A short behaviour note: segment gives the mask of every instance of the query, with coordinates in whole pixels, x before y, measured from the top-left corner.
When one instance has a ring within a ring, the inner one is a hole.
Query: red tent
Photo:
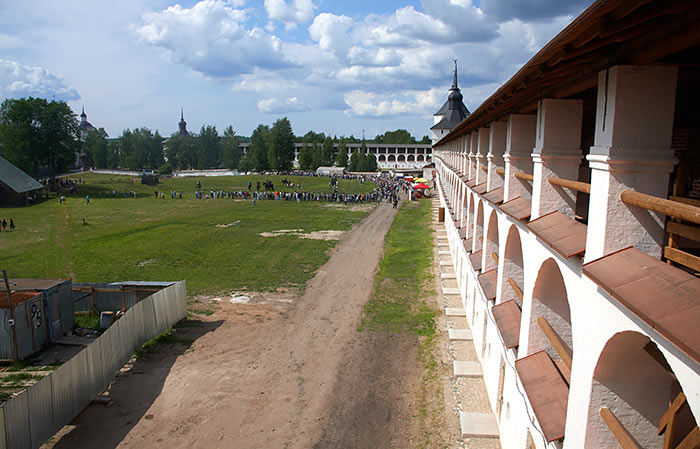
[[[430,187],[424,183],[420,183],[413,186],[414,189],[429,189]]]

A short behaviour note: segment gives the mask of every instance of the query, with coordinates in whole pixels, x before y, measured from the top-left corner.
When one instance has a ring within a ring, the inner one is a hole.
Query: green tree
[[[179,132],[174,132],[168,140],[165,146],[165,156],[170,164],[176,169],[189,169],[197,167],[197,157],[195,145],[195,138],[191,135],[180,135]]]
[[[230,124],[224,131],[221,141],[221,162],[224,167],[230,169],[238,169],[241,156],[241,151],[238,137]]]
[[[320,157],[320,162],[319,166],[331,166],[333,162],[334,156],[334,145],[332,137],[327,137],[323,142],[322,150]]]
[[[145,168],[158,169],[164,162],[162,142],[163,140],[157,130],[154,135],[150,129],[144,127],[132,130],[127,129],[123,131],[122,135],[119,139],[120,165],[131,170],[139,170]]]
[[[388,131],[383,134],[375,136],[374,143],[401,144],[413,144],[417,142],[406,129],[399,129],[394,131]]]
[[[335,165],[339,167],[348,167],[348,156],[347,145],[345,141],[342,139],[338,146],[338,151],[336,155],[335,161]]]
[[[313,148],[308,144],[304,144],[301,149],[298,156],[298,161],[300,169],[305,170],[313,169],[312,168],[314,161]]]
[[[268,150],[268,160],[270,168],[277,171],[288,170],[292,168],[295,152],[295,137],[289,120],[285,117],[276,121],[270,130],[270,136]]]
[[[220,156],[221,151],[220,138],[215,126],[209,125],[203,125],[196,140],[196,144],[198,160],[198,168],[216,168],[220,166]]]
[[[368,153],[359,156],[358,165],[357,171],[366,172],[372,172],[377,171],[377,161],[375,155]]]
[[[120,168],[120,156],[119,152],[120,150],[119,139],[112,139],[108,141],[107,150],[107,161],[106,166],[109,168]]]
[[[424,144],[431,144],[432,142],[429,136],[425,134],[419,143]]]
[[[269,170],[268,155],[268,142],[270,139],[270,130],[268,126],[260,124],[254,131],[252,135],[246,156],[244,157],[243,164],[241,168],[246,171],[250,170],[259,171]]]
[[[95,130],[91,130],[87,133],[84,144],[84,151],[90,158],[94,166],[101,169],[108,167],[108,144],[107,140],[108,136],[106,132],[103,128],[100,128]]]
[[[359,171],[358,170],[359,163],[360,161],[360,157],[359,150],[356,149],[356,150],[352,152],[352,155],[351,155],[349,160],[348,171],[353,172]]]
[[[30,97],[25,99],[7,99],[0,106],[0,153],[19,168],[38,176],[40,166],[48,166],[52,177],[70,166],[75,159],[79,144],[78,122],[75,115],[65,102],[61,101],[48,102],[44,99]]]

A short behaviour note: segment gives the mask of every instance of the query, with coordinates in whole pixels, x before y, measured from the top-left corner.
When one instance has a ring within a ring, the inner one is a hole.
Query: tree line
[[[285,117],[274,122],[271,126],[260,124],[249,138],[236,135],[232,126],[226,127],[221,135],[214,125],[203,125],[198,134],[173,134],[167,139],[145,127],[124,130],[118,138],[110,139],[103,128],[82,132],[76,115],[65,102],[30,97],[25,99],[6,99],[0,107],[0,154],[15,165],[38,178],[42,167],[47,167],[51,177],[70,168],[81,149],[89,164],[97,168],[117,168],[133,170],[157,169],[164,175],[174,170],[220,168],[236,169],[243,171],[288,170],[292,168],[295,156],[295,142],[301,141],[303,145],[297,158],[301,169],[314,170],[320,166],[345,166],[351,171],[377,171],[376,157],[368,153],[364,142],[352,135],[337,137],[311,131],[300,137],[294,135],[290,121]],[[376,136],[372,142],[402,144],[417,143],[407,130],[399,129]],[[361,147],[348,156],[347,143],[361,143]],[[250,143],[245,155],[239,145],[246,140]],[[424,136],[420,143],[430,142],[428,136]]]

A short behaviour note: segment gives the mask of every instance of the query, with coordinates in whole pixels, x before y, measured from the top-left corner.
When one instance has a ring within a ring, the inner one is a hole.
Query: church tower
[[[448,99],[434,115],[434,124],[431,128],[432,134],[432,143],[433,145],[453,129],[466,118],[471,114],[463,102],[463,96],[458,86],[457,77],[457,59],[454,60],[454,69],[453,84],[449,91]]]
[[[181,118],[178,124],[179,130],[179,134],[180,136],[184,136],[189,135],[189,134],[186,128],[186,122],[184,119],[184,108],[182,108],[181,111]]]

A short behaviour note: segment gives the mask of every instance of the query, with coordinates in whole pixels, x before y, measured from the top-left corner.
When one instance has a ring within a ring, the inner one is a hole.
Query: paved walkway
[[[433,227],[436,231],[438,257],[435,262],[440,286],[438,294],[439,307],[444,311],[445,317],[440,321],[444,327],[446,337],[443,343],[446,362],[453,366],[452,376],[446,380],[446,402],[452,409],[447,411],[447,418],[450,423],[459,427],[460,431],[457,441],[450,442],[450,447],[476,449],[496,449],[500,447],[497,423],[490,407],[479,361],[473,344],[471,331],[461,299],[449,249],[444,223],[438,223],[439,198],[433,198]]]

